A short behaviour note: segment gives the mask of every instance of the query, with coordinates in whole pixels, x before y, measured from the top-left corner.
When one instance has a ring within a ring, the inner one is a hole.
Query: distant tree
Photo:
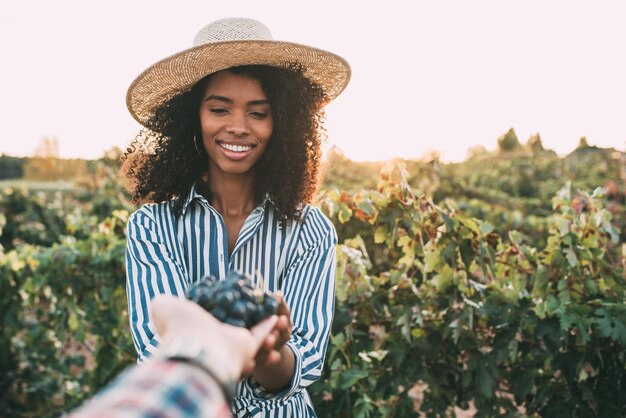
[[[541,138],[538,132],[535,134],[531,135],[527,143],[527,148],[535,155],[543,151],[544,151],[544,149]]]
[[[518,138],[513,128],[510,128],[508,132],[498,138],[497,142],[498,146],[498,150],[501,152],[508,152],[516,150],[520,148],[521,146],[519,142]]]
[[[34,157],[47,158],[60,158],[59,143],[58,138],[54,137],[44,137],[37,146],[34,152]]]
[[[27,157],[15,157],[3,154],[0,157],[0,179],[14,179],[23,177],[24,166],[27,160]]]
[[[587,140],[586,136],[582,136],[579,141],[579,143],[577,149],[583,149],[588,148],[590,147]]]
[[[79,159],[59,159],[59,140],[55,137],[44,137],[35,149],[34,156],[28,160],[24,166],[24,178],[28,180],[73,180],[86,174],[87,170],[87,164],[85,160]]]
[[[472,147],[468,148],[467,155],[466,159],[479,158],[477,157],[483,156],[487,156],[488,154],[488,150],[482,145],[477,145]]]
[[[333,146],[326,152],[324,163],[322,168],[323,176],[323,180],[322,187],[328,189],[335,187],[342,190],[351,190],[360,188],[375,187],[380,169],[386,164],[383,162],[354,162],[347,157],[339,147]]]
[[[420,160],[424,162],[429,163],[436,165],[440,165],[439,164],[441,160],[441,154],[439,151],[435,150],[431,150],[423,154],[419,159]]]
[[[111,148],[106,150],[105,151],[101,159],[107,163],[118,165],[120,164],[120,160],[122,153],[123,155],[123,151],[120,147],[115,146]]]

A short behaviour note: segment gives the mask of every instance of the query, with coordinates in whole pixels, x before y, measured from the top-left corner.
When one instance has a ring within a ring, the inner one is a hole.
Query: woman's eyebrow
[[[260,99],[256,100],[253,100],[248,102],[248,105],[261,105],[268,104],[271,102],[267,99]]]
[[[231,104],[234,103],[232,99],[224,96],[216,95],[209,95],[203,100],[205,101],[216,100],[224,102]],[[256,99],[258,100],[253,100],[248,102],[247,105],[258,105],[269,104],[269,100],[267,99]]]
[[[229,103],[233,103],[233,100],[227,97],[218,95],[210,95],[205,98],[204,101],[216,100],[225,102]]]

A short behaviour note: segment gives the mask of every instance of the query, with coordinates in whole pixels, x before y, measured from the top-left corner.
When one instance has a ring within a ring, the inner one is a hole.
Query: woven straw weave
[[[239,18],[229,18],[214,22],[201,29],[194,39],[194,47],[159,61],[140,74],[129,87],[126,100],[131,115],[144,126],[154,113],[155,109],[178,93],[188,90],[198,81],[209,74],[235,66],[256,64],[280,67],[285,67],[292,63],[300,63],[305,69],[305,76],[321,87],[329,101],[338,96],[344,89],[348,83],[351,73],[349,65],[344,59],[332,53],[311,47],[293,43],[273,40],[269,29],[256,20]]]

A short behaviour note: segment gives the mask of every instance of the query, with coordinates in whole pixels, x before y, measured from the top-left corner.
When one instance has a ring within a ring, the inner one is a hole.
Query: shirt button
[[[220,262],[223,262],[224,260],[224,255],[225,254],[221,253],[219,255]]]

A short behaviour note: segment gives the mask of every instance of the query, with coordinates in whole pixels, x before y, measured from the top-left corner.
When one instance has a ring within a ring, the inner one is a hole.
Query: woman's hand
[[[256,366],[252,373],[256,381],[268,390],[275,392],[279,392],[288,387],[292,378],[295,365],[295,355],[286,343],[290,339],[292,331],[292,324],[290,316],[290,310],[285,302],[281,292],[275,292],[274,296],[280,303],[277,313],[278,319],[271,330],[270,335],[275,340],[266,339],[262,345],[256,359]]]
[[[282,292],[274,292],[274,296],[279,302],[279,307],[276,314],[278,318],[270,334],[274,340],[266,339],[260,349],[256,357],[256,363],[257,367],[266,367],[280,362],[285,350],[290,350],[285,344],[290,338],[292,330],[292,325],[289,308],[284,300]]]
[[[277,292],[273,295],[279,302],[279,307],[276,314],[278,319],[272,331],[276,337],[274,348],[278,350],[290,339],[292,330],[292,325],[289,307],[287,305],[281,292]]]

